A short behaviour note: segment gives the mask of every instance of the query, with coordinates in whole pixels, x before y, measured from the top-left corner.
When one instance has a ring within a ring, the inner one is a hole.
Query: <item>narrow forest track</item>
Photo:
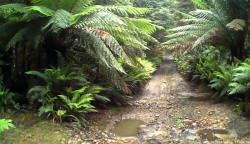
[[[235,104],[229,103],[216,103],[209,97],[213,94],[207,87],[202,84],[200,84],[189,82],[177,72],[176,65],[173,61],[171,56],[169,55],[164,58],[162,65],[145,87],[140,95],[138,95],[136,99],[131,101],[131,105],[126,107],[116,108],[109,110],[99,110],[100,112],[90,116],[93,123],[90,128],[76,132],[71,140],[69,140],[69,143],[74,143],[74,141],[80,138],[86,143],[115,144],[168,144],[172,143],[195,144],[206,144],[235,143],[250,144],[250,122],[245,118],[238,116],[235,111]],[[129,131],[135,131],[133,132],[129,133]]]

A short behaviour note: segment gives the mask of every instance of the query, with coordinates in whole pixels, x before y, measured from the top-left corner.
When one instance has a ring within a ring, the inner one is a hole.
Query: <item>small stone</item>
[[[210,142],[208,141],[203,141],[203,144],[210,144]]]
[[[155,131],[157,132],[150,133],[149,132],[148,137],[154,138],[158,140],[166,139],[164,138],[167,136],[167,132],[163,131]]]
[[[184,118],[183,123],[186,123],[187,124],[192,122],[192,120],[186,119],[185,120]]]
[[[137,144],[139,142],[138,138],[134,137],[123,137],[122,140],[124,143],[135,144]]]
[[[200,138],[197,136],[189,136],[185,139],[189,140],[194,141]]]
[[[191,125],[196,126],[197,126],[197,123],[194,123]]]

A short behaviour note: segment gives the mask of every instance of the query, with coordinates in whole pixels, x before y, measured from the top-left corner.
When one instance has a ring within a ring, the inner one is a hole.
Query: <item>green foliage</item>
[[[124,87],[124,83],[120,83],[119,77],[120,73],[124,73],[122,66],[118,63],[117,58],[122,58],[127,63],[132,65],[131,58],[144,55],[144,50],[148,49],[148,43],[153,43],[158,44],[157,40],[149,35],[158,29],[162,28],[151,23],[151,21],[144,19],[138,19],[137,17],[144,15],[151,10],[147,8],[136,8],[130,5],[109,6],[93,5],[93,0],[67,0],[63,1],[59,0],[52,1],[46,0],[32,0],[29,6],[21,4],[9,4],[0,6],[0,18],[5,20],[3,24],[0,25],[0,30],[4,33],[0,34],[0,38],[4,39],[8,43],[3,45],[6,51],[17,46],[18,43],[28,51],[33,50],[35,55],[39,51],[45,51],[41,48],[50,44],[51,44],[50,48],[59,44],[62,47],[67,46],[67,49],[71,49],[73,53],[83,52],[93,59],[93,61],[107,79],[111,76],[112,84],[118,88]],[[46,53],[52,53],[56,50],[52,48]],[[66,61],[74,61],[71,57]],[[52,43],[48,43],[48,41],[53,41]],[[83,57],[83,55],[78,55],[79,57]],[[70,54],[67,52],[66,57]],[[24,53],[27,57],[29,55]],[[14,28],[15,25],[19,26]]]
[[[232,81],[233,73],[234,66],[226,68],[226,67],[222,65],[218,68],[220,68],[220,71],[216,71],[215,70],[214,75],[217,77],[212,80],[211,81],[209,86],[212,88],[216,89],[218,92],[217,96],[219,97],[217,98],[220,98],[226,95],[229,89],[230,89],[229,84]]]
[[[223,46],[231,50],[231,55],[238,58],[242,58],[242,52],[238,52],[235,48],[243,49],[244,45],[244,38],[246,35],[246,27],[245,23],[247,19],[244,13],[247,13],[245,6],[247,5],[244,0],[240,0],[240,1],[236,3],[232,0],[220,1],[211,1],[211,3],[206,2],[198,0],[192,1],[200,7],[204,8],[204,10],[198,9],[189,13],[190,14],[189,18],[182,20],[185,24],[169,30],[171,34],[167,36],[169,40],[163,44],[169,45],[168,46],[176,49],[191,50],[203,47],[204,45]],[[242,37],[237,37],[242,32]],[[233,15],[232,11],[233,8],[235,11]],[[209,6],[205,6],[206,3]]]
[[[7,130],[11,128],[15,128],[16,127],[12,124],[12,120],[6,119],[0,119],[0,134]]]
[[[242,115],[243,114],[243,110],[245,103],[244,102],[240,102],[237,106],[236,104],[237,113],[238,115]]]
[[[126,71],[127,75],[123,75],[125,76],[121,78],[127,83],[128,83],[131,88],[137,88],[135,87],[139,84],[140,85],[145,84],[148,79],[150,79],[152,74],[156,69],[153,63],[147,60],[139,58],[137,58],[138,64],[134,66],[127,65],[121,58],[120,61],[120,62],[123,66]]]
[[[177,127],[180,128],[184,128],[185,127],[181,119],[177,119],[176,122]]]
[[[94,99],[93,94],[86,91],[88,87],[85,86],[80,89],[76,90],[72,90],[72,88],[68,88],[67,91],[68,96],[64,95],[58,95],[58,97],[62,99],[65,104],[64,108],[65,110],[65,116],[69,116],[73,117],[76,122],[81,125],[85,125],[86,123],[85,114],[91,112],[96,112],[95,108],[91,103]]]
[[[106,97],[98,94],[104,89],[97,86],[90,86],[91,83],[87,81],[84,77],[84,75],[80,75],[75,72],[71,72],[67,70],[58,68],[56,69],[45,69],[44,73],[36,71],[32,71],[26,72],[26,74],[36,76],[40,78],[44,81],[44,85],[37,85],[29,90],[28,95],[32,96],[33,104],[36,100],[40,104],[39,115],[47,115],[48,117],[52,116],[54,118],[58,118],[62,121],[62,118],[70,117],[71,118],[80,125],[85,125],[87,121],[86,120],[85,114],[91,112],[96,112],[95,107],[90,103],[96,101],[104,103],[111,101]]]
[[[174,61],[177,63],[177,69],[184,75],[185,75],[189,76],[194,70],[195,65],[193,64],[191,64],[191,59],[194,57],[188,56],[181,56],[179,57],[175,57]]]
[[[232,94],[242,94],[247,93],[245,94],[249,93],[250,85],[250,58],[246,59],[245,61],[240,64],[242,65],[234,69],[234,73],[233,78],[230,84],[228,85],[231,87],[229,91],[230,96]]]
[[[199,63],[197,63],[195,73],[197,73],[199,77],[200,79],[205,80],[203,79],[210,81],[215,78],[214,70],[215,71],[219,69],[216,58],[215,59],[215,55],[208,55],[208,56],[204,58],[200,58],[199,61]],[[193,76],[196,77],[197,75]]]
[[[38,77],[44,81],[46,85],[37,85],[33,87],[28,91],[28,95],[32,96],[31,97],[31,104],[38,101],[41,105],[40,109],[39,110],[39,115],[41,115],[48,112],[48,116],[55,112],[53,107],[59,107],[58,102],[57,104],[58,99],[57,95],[61,94],[65,92],[65,88],[70,86],[74,87],[84,85],[88,83],[84,77],[79,76],[75,75],[75,73],[67,71],[68,70],[62,70],[59,68],[55,69],[47,69],[42,73],[38,71],[30,71],[26,72],[26,74],[31,75]],[[76,81],[74,85],[70,85],[72,81]]]
[[[6,112],[9,108],[14,107],[18,108],[18,104],[15,102],[14,98],[15,94],[11,92],[10,91],[9,89],[5,88],[5,87],[1,82],[0,84],[0,113]]]
[[[209,7],[206,1],[204,0],[191,0],[193,4],[197,7],[201,9],[209,9]]]

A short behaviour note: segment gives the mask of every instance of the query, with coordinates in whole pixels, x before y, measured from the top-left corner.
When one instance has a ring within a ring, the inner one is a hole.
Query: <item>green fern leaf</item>
[[[57,32],[63,29],[65,29],[69,27],[70,25],[69,21],[72,15],[67,11],[63,10],[59,9],[61,10],[57,10],[55,14],[53,16],[48,22],[42,29],[44,30],[50,27],[50,29],[49,30],[56,33]]]

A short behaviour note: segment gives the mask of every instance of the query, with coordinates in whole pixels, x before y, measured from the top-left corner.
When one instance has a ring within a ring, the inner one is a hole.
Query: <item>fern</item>
[[[245,1],[241,0],[237,3],[232,0],[220,1],[216,1],[206,2],[202,0],[193,0],[191,1],[203,10],[198,9],[190,12],[190,16],[182,21],[186,23],[185,25],[181,26],[175,28],[170,30],[173,34],[168,35],[169,40],[166,42],[164,44],[170,47],[175,47],[175,45],[180,45],[182,44],[184,48],[186,44],[191,41],[194,43],[186,49],[189,50],[196,49],[208,45],[219,46],[223,46],[227,47],[231,49],[231,54],[239,58],[239,54],[234,54],[234,49],[239,46],[235,44],[240,42],[236,35],[235,36],[235,31],[241,30],[245,31],[245,23],[246,19],[238,19],[238,17],[243,17],[244,13],[246,13],[246,8],[243,7],[246,6]],[[232,9],[234,9],[236,13],[232,14]]]
[[[150,12],[150,9],[146,8],[137,8],[130,6],[105,6],[104,9],[105,9],[112,12],[119,14],[117,15],[125,16],[125,17],[130,15],[139,16],[147,13]]]
[[[4,9],[13,9],[5,19],[14,18],[18,20],[18,24],[23,24],[17,30],[1,37],[2,38],[10,37],[7,47],[9,49],[15,47],[17,43],[22,43],[24,46],[27,43],[34,43],[34,49],[38,49],[42,48],[45,41],[49,36],[56,37],[60,34],[66,34],[71,41],[60,41],[67,43],[67,46],[72,46],[72,49],[80,51],[86,51],[88,55],[93,57],[96,63],[102,71],[107,77],[111,76],[114,81],[113,84],[119,87],[125,87],[125,83],[120,81],[119,75],[123,73],[125,74],[124,70],[121,65],[117,62],[117,58],[121,58],[131,65],[135,63],[133,60],[137,56],[145,56],[144,50],[148,50],[147,44],[150,43],[158,44],[158,41],[149,35],[157,30],[163,28],[150,23],[151,21],[144,19],[128,18],[132,16],[135,17],[141,16],[149,12],[152,9],[144,8],[137,8],[130,6],[107,6],[93,5],[93,0],[56,0],[52,1],[48,0],[31,0],[32,6],[19,5],[15,6],[11,5],[0,6]],[[70,43],[75,40],[79,43]],[[23,11],[19,11],[21,7],[23,7]],[[74,39],[76,35],[78,39]],[[55,39],[59,40],[61,39],[55,38]]]
[[[192,0],[192,1],[196,7],[197,6],[199,8],[204,9],[208,9],[209,7],[206,2],[203,1],[205,0]]]
[[[16,21],[17,20],[18,20],[21,18],[17,15],[22,14],[26,12],[25,7],[25,5],[21,4],[8,4],[0,6],[0,17],[3,18]]]
[[[28,13],[34,11],[38,12],[43,15],[46,16],[53,16],[55,13],[56,12],[46,7],[42,6],[28,6],[24,8],[28,11],[25,13]]]
[[[231,87],[229,91],[229,94],[243,94],[248,92],[250,88],[249,84],[250,80],[250,60],[249,58],[245,60],[246,61],[240,64],[242,65],[234,69],[235,73],[233,76],[232,82],[228,85]]]
[[[230,89],[229,84],[232,80],[233,76],[233,66],[228,68],[227,70],[224,66],[220,66],[220,71],[218,71],[214,72],[214,73],[216,77],[212,80],[211,81],[209,86],[212,88],[216,89],[219,92],[217,96],[219,97],[217,98],[220,98],[226,95],[229,89]]]
[[[57,10],[53,16],[43,28],[43,29],[47,29],[49,26],[50,28],[49,30],[54,32],[56,33],[60,30],[65,29],[69,27],[70,27],[70,23],[69,21],[72,15],[67,11],[63,10],[59,9],[61,10]]]

